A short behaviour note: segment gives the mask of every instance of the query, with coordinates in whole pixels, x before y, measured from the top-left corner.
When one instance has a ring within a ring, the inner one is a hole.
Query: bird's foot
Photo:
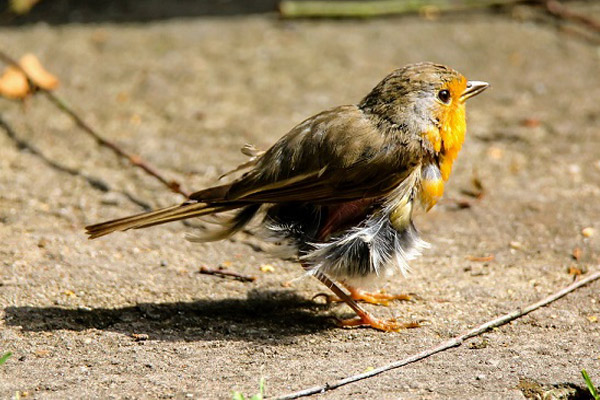
[[[337,319],[337,324],[342,327],[346,328],[369,327],[386,332],[397,332],[404,329],[416,328],[420,326],[420,322],[413,322],[403,323],[398,321],[394,318],[388,319],[377,319],[367,313],[359,315],[355,318],[340,320],[342,319]]]
[[[314,275],[317,278],[330,289],[334,292],[335,295],[343,301],[357,314],[357,318],[345,320],[338,320],[338,325],[344,327],[350,328],[357,327],[369,327],[383,331],[388,332],[411,328],[415,328],[420,326],[419,322],[400,323],[394,319],[382,320],[375,318],[364,309],[351,297],[353,293],[358,293],[357,289],[347,286],[351,294],[346,293],[334,282],[321,272]],[[321,294],[314,297],[325,296],[327,300],[331,297],[327,295]],[[406,296],[402,296],[401,299],[406,299]],[[380,295],[390,296],[382,293]]]
[[[348,288],[350,293],[349,296],[354,300],[377,305],[388,306],[391,302],[389,301],[398,300],[406,301],[411,300],[411,296],[407,294],[386,294],[383,290],[378,293],[371,293],[353,288]],[[337,296],[323,293],[319,293],[313,297],[313,300],[319,297],[324,297],[327,303],[327,304],[346,301]]]
[[[407,294],[387,294],[382,290],[377,293],[371,293],[354,288],[349,288],[351,298],[358,301],[362,301],[367,303],[387,306],[391,301],[395,300],[399,300],[406,301],[411,300],[411,296]]]

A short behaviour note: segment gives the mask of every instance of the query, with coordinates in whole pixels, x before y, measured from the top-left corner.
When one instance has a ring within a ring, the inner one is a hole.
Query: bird
[[[337,320],[342,327],[369,327],[383,331],[398,331],[416,324],[375,317],[359,303],[363,301],[380,304],[407,296],[368,292],[361,289],[399,272],[406,275],[409,263],[428,246],[414,225],[413,216],[419,210],[429,211],[441,198],[455,161],[465,139],[466,127],[465,101],[484,91],[490,84],[483,81],[467,80],[462,74],[447,66],[430,62],[408,64],[391,72],[356,105],[342,105],[319,113],[298,124],[264,152],[247,145],[241,151],[251,158],[230,172],[240,173],[238,178],[197,191],[181,204],[85,227],[90,240],[118,231],[145,228],[174,221],[225,213],[217,229],[208,230],[194,240],[206,242],[225,239],[246,227],[260,233],[277,248],[293,253],[307,274],[314,276],[335,294],[330,297],[344,302],[356,313],[356,317]]]

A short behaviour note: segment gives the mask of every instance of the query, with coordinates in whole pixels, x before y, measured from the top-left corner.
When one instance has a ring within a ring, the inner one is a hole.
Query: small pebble
[[[592,237],[595,233],[595,229],[591,227],[587,227],[583,229],[582,230],[581,232],[583,236],[587,238]]]
[[[487,362],[486,363],[491,366],[497,368],[499,366],[500,362],[499,360],[495,359],[490,359],[492,360],[487,360]]]
[[[503,158],[504,153],[503,149],[496,147],[490,147],[487,152],[489,158],[493,159],[494,160],[499,160]]]
[[[523,248],[523,244],[521,242],[515,241],[511,241],[509,244],[509,246],[513,249],[518,250],[522,250]]]
[[[579,165],[575,164],[572,164],[568,166],[568,170],[572,175],[576,175],[581,173],[581,168]]]

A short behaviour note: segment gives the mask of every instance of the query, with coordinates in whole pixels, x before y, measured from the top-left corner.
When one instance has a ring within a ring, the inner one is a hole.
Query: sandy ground
[[[0,350],[15,353],[0,370],[0,397],[9,398],[18,391],[28,398],[172,398],[229,399],[233,389],[252,394],[264,376],[267,395],[276,395],[337,379],[411,355],[492,318],[546,296],[573,281],[568,266],[597,271],[600,254],[600,54],[597,47],[557,32],[552,26],[518,22],[503,16],[476,14],[429,22],[416,17],[360,22],[279,21],[269,15],[237,17],[180,19],[142,24],[35,25],[0,28],[3,48],[15,56],[32,51],[62,80],[59,92],[92,124],[127,149],[143,155],[166,174],[195,189],[214,182],[220,174],[245,159],[238,149],[247,142],[265,148],[302,119],[333,105],[355,103],[391,70],[410,62],[431,60],[451,65],[472,79],[491,81],[492,89],[468,104],[469,135],[447,189],[446,201],[416,221],[432,248],[412,264],[411,276],[391,278],[384,286],[390,291],[416,293],[414,301],[369,308],[379,316],[427,321],[421,328],[388,334],[366,329],[345,330],[335,327],[331,317],[352,315],[345,306],[327,307],[311,297],[323,289],[316,280],[304,278],[298,265],[255,251],[244,238],[207,245],[190,244],[184,237],[194,229],[177,224],[87,241],[82,229],[87,224],[140,211],[131,196],[158,207],[181,200],[152,179],[117,160],[109,151],[100,149],[40,95],[23,106],[0,99],[0,113],[19,138],[40,151],[43,156],[19,148],[3,128],[0,135]],[[583,367],[600,384],[600,286],[596,282],[541,310],[427,360],[318,397],[330,399],[524,399],[523,383],[584,385],[579,373]],[[259,277],[250,284],[198,274],[199,266],[222,266]],[[486,191],[480,201],[467,196],[477,176]],[[109,190],[94,188],[85,177],[103,181]],[[596,235],[586,239],[580,232],[587,227],[596,228]],[[458,208],[456,200],[469,200],[471,207]],[[81,175],[68,174],[58,166],[76,169]],[[273,273],[259,271],[263,264],[272,264]],[[571,256],[575,248],[582,249],[579,262]],[[468,257],[495,256],[485,263]]]

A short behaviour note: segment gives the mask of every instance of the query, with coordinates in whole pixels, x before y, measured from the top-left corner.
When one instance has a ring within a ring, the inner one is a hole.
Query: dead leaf
[[[275,270],[273,266],[269,264],[264,264],[260,266],[260,271],[264,273],[270,272],[274,272]]]
[[[581,248],[577,247],[573,249],[572,253],[572,257],[577,261],[581,260],[582,252]]]
[[[53,90],[57,88],[59,83],[58,79],[53,75],[46,71],[39,60],[34,54],[30,53],[26,54],[20,59],[19,64],[34,83],[41,88],[47,90]]]
[[[573,265],[568,268],[568,274],[571,275],[575,276],[579,276],[588,271],[585,271],[584,269],[574,265]]]
[[[22,72],[13,66],[8,66],[0,78],[0,95],[10,99],[24,99],[29,93],[29,86],[26,78]]]
[[[537,127],[541,125],[541,121],[539,119],[535,118],[526,118],[521,121],[521,125],[528,128],[533,128]]]
[[[28,75],[32,82],[40,88],[46,90],[53,90],[57,88],[59,83],[58,79],[43,68],[42,64],[35,55],[29,53],[25,55],[20,59],[19,64],[23,70],[11,65],[6,68],[0,78],[0,95],[12,99],[23,99],[32,93],[32,88],[29,87],[29,83],[26,76],[23,71]]]

